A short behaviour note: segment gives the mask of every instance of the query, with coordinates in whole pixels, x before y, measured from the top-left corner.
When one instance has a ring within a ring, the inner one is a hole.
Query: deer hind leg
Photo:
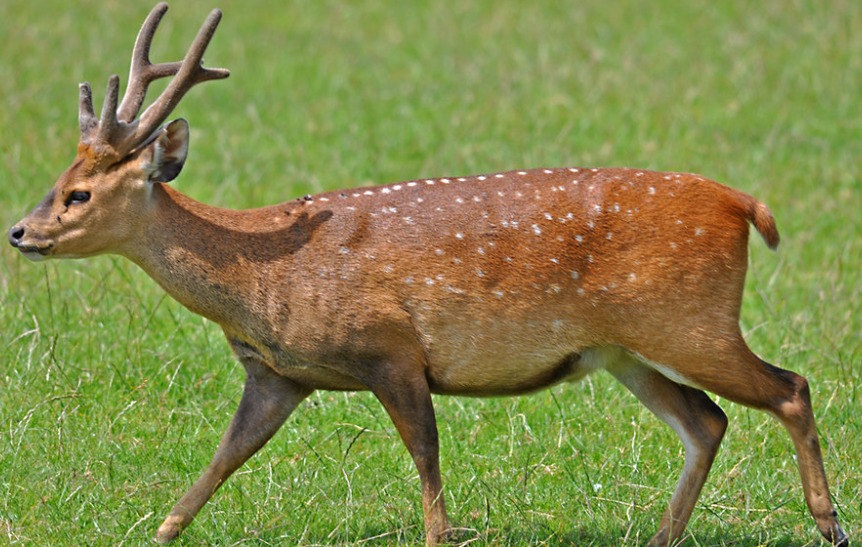
[[[228,429],[224,435],[210,464],[203,474],[176,504],[157,531],[156,541],[163,543],[173,540],[191,522],[202,507],[227,478],[265,444],[276,432],[300,402],[306,398],[312,391],[278,375],[263,363],[253,359],[243,359],[247,376],[241,401]]]
[[[371,387],[372,391],[387,411],[413,460],[417,468],[421,484],[427,545],[436,545],[446,540],[450,528],[446,512],[439,461],[439,442],[434,409],[427,380],[421,372],[410,374],[407,369],[392,368],[387,375],[379,375]]]
[[[804,377],[763,363],[788,377],[793,387],[792,396],[769,410],[779,419],[790,434],[797,454],[797,461],[803,485],[803,489],[809,511],[813,516],[822,535],[834,545],[849,546],[849,540],[837,521],[837,513],[832,503],[823,463],[820,445],[811,403],[808,382]]]
[[[665,546],[674,543],[681,535],[687,524],[716,455],[727,425],[727,418],[720,408],[702,391],[673,382],[631,355],[623,354],[605,368],[632,392],[646,407],[675,431],[683,442],[685,453],[683,471],[657,532],[649,542],[650,546]]]
[[[778,368],[762,360],[751,351],[740,336],[733,342],[724,341],[714,344],[713,351],[707,353],[701,350],[695,355],[669,352],[665,355],[657,355],[656,361],[649,364],[665,372],[671,371],[691,384],[743,405],[767,411],[776,417],[789,433],[795,447],[806,503],[823,536],[835,545],[845,546],[850,542],[837,521],[837,514],[832,503],[823,464],[807,380],[798,374]],[[704,348],[710,344],[700,344]]]

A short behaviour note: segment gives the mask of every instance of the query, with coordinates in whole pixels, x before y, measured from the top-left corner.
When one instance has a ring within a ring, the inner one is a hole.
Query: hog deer
[[[223,482],[273,436],[297,405],[315,390],[369,390],[380,400],[419,470],[427,544],[443,542],[450,531],[438,458],[438,436],[431,394],[494,396],[523,394],[582,378],[600,368],[608,371],[679,435],[685,450],[682,474],[651,545],[671,545],[681,537],[713,462],[727,425],[726,416],[704,391],[775,415],[794,442],[806,502],[822,535],[835,545],[848,545],[830,498],[806,378],[764,362],[748,348],[738,327],[751,223],[772,249],[780,240],[771,212],[756,198],[696,175],[631,169],[552,168],[501,172],[478,176],[427,179],[324,193],[254,210],[224,210],[199,203],[168,186],[183,168],[190,134],[186,120],[164,121],[195,84],[229,76],[228,70],[203,68],[202,57],[222,15],[214,9],[181,62],[151,64],[149,46],[168,5],[160,3],[145,20],[134,46],[128,88],[118,105],[119,77],[111,76],[100,117],[96,118],[89,84],[80,85],[78,155],[44,199],[9,232],[10,243],[28,259],[77,258],[112,252],[130,258],[185,307],[219,324],[247,374],[242,401],[209,466],[157,529],[157,541],[169,542],[184,529]],[[170,75],[174,79],[138,118],[150,82]]]

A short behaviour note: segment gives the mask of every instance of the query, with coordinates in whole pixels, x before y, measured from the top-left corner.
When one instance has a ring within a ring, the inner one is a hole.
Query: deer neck
[[[256,264],[246,251],[250,241],[247,229],[250,225],[249,212],[220,209],[196,201],[164,184],[154,184],[151,208],[140,218],[140,236],[120,249],[120,253],[136,263],[175,299],[192,311],[216,322],[229,330],[233,324],[246,324],[256,316],[252,310],[265,268],[263,264]]]

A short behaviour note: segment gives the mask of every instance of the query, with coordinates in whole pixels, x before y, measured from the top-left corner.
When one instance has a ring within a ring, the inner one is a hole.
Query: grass
[[[232,68],[232,78],[195,89],[176,112],[193,124],[191,157],[176,186],[201,201],[237,208],[280,202],[310,192],[370,183],[537,166],[616,165],[697,172],[755,194],[772,206],[784,239],[777,255],[755,240],[742,320],[750,345],[766,359],[810,377],[830,482],[842,522],[852,533],[862,523],[862,417],[862,282],[862,129],[862,34],[862,5],[853,1],[768,0],[760,3],[680,1],[489,2],[223,2],[225,19],[207,55],[209,64]],[[182,309],[131,264],[112,256],[80,262],[27,263],[8,247],[0,256],[0,348],[0,543],[47,545],[133,545],[147,542],[169,508],[206,465],[239,400],[243,376],[216,327]],[[674,436],[605,374],[522,399],[436,399],[450,517],[478,545],[641,545],[654,531],[680,470],[682,449]],[[223,487],[181,539],[180,545],[414,543],[423,540],[418,478],[384,410],[369,395],[320,392],[296,412],[276,438]],[[10,226],[40,199],[72,157],[77,137],[75,84],[86,79],[99,91],[111,72],[126,73],[127,51],[150,2],[5,0],[0,7],[0,89],[5,105],[0,111],[0,225]],[[788,437],[770,417],[723,401],[732,425],[685,537],[690,545],[810,545],[818,536],[806,511]],[[154,59],[180,55],[212,3],[196,0],[173,6],[155,42]]]

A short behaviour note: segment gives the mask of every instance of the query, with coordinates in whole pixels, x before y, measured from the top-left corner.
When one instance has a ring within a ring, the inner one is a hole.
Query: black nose
[[[9,241],[12,246],[17,248],[21,242],[23,238],[26,230],[22,227],[14,226],[9,230]]]

